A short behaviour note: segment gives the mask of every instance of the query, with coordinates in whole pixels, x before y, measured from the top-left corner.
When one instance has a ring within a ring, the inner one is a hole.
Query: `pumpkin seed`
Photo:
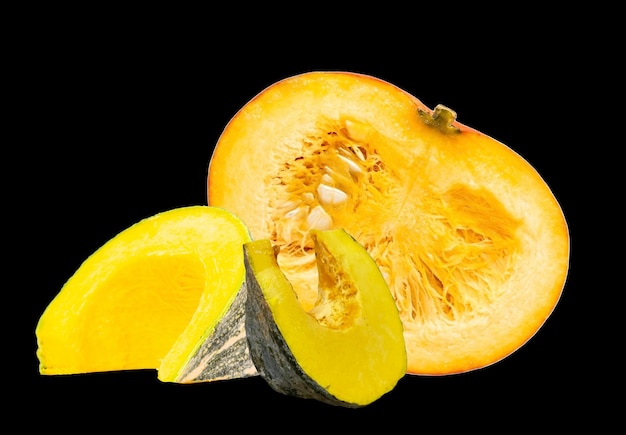
[[[338,205],[346,202],[348,198],[348,194],[341,190],[340,189],[323,184],[319,184],[317,190],[318,198],[320,203],[324,205]]]

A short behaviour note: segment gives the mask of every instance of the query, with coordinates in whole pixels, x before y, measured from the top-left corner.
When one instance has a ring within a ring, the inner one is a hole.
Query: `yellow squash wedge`
[[[65,284],[43,313],[36,328],[40,374],[54,375],[157,368],[161,380],[175,382],[188,365],[233,302],[244,281],[242,244],[250,240],[249,232],[243,222],[229,212],[217,207],[191,206],[167,211],[145,219],[122,231],[87,258]],[[256,373],[253,366],[239,368]]]

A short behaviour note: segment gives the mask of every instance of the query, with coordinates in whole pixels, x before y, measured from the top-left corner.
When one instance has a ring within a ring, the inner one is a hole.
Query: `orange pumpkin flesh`
[[[387,280],[403,321],[410,374],[440,375],[464,372],[490,365],[515,351],[534,335],[556,307],[565,282],[569,264],[569,237],[566,221],[557,200],[536,170],[513,150],[494,139],[456,121],[454,112],[442,106],[433,111],[402,89],[374,77],[346,72],[314,72],[283,79],[264,90],[233,116],[217,143],[208,169],[208,205],[222,207],[241,217],[255,239],[268,239],[281,248],[277,261],[298,294],[301,305],[309,311],[317,299],[317,275],[310,230],[343,228],[366,248]]]

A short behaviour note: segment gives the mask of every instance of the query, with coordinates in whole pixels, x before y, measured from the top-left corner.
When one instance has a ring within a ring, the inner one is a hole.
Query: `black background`
[[[21,278],[13,285],[26,310],[20,317],[20,361],[14,378],[19,387],[11,403],[34,412],[29,424],[44,423],[51,427],[76,427],[76,416],[90,420],[90,427],[166,426],[175,429],[219,430],[222,421],[242,429],[261,428],[293,430],[327,428],[332,424],[357,429],[387,422],[384,430],[463,427],[487,431],[501,427],[501,418],[508,422],[505,427],[560,425],[565,412],[569,421],[587,417],[592,396],[583,375],[596,345],[591,340],[580,346],[587,327],[580,321],[583,302],[579,271],[575,266],[578,227],[573,205],[582,195],[575,185],[579,175],[570,138],[565,137],[567,118],[578,110],[571,90],[582,81],[580,44],[574,32],[554,32],[552,25],[557,16],[530,15],[514,25],[513,14],[495,11],[491,18],[469,19],[461,10],[410,16],[404,11],[375,12],[365,19],[328,10],[309,21],[305,12],[276,11],[271,22],[242,7],[239,12],[160,11],[41,11],[25,17],[20,34],[28,48],[16,51],[14,88],[19,93],[11,115],[20,134],[16,142],[23,164],[16,217],[20,242],[11,256]],[[276,394],[259,378],[189,386],[161,384],[153,371],[95,374],[64,377],[39,376],[34,329],[41,313],[84,259],[114,235],[143,218],[176,207],[206,203],[206,174],[212,148],[228,121],[242,105],[266,87],[282,78],[311,70],[344,70],[371,74],[400,86],[431,108],[440,102],[457,111],[459,121],[502,141],[526,158],[542,175],[563,207],[572,235],[572,266],[560,304],[541,330],[520,350],[493,366],[467,374],[439,378],[406,376],[391,393],[363,409],[351,410]]]

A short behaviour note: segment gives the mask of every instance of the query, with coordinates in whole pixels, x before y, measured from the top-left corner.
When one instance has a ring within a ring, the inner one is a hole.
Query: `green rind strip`
[[[248,377],[259,375],[251,359],[246,336],[245,325],[246,288],[244,283],[238,292],[232,304],[211,333],[186,365],[177,379],[178,383],[189,383],[214,381]]]

